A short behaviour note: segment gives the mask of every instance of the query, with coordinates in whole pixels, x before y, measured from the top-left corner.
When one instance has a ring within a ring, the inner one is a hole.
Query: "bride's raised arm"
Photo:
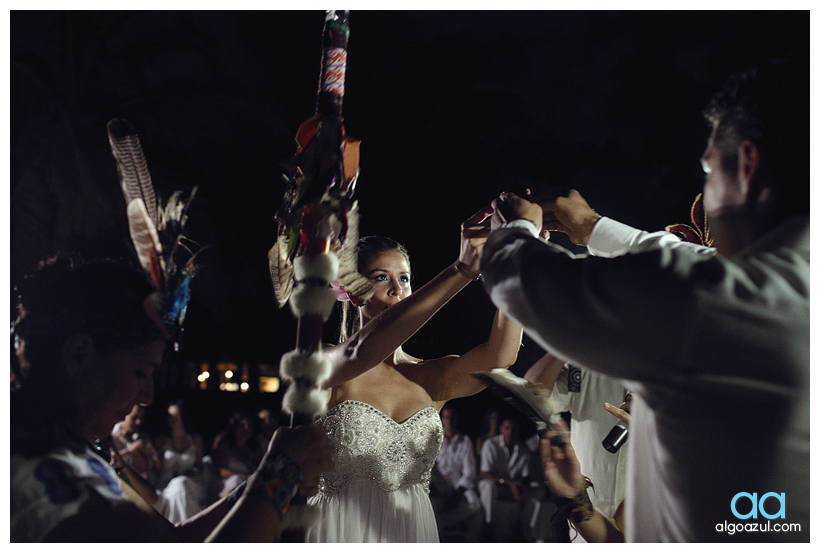
[[[458,261],[450,265],[419,289],[369,321],[357,332],[344,342],[325,351],[332,363],[332,374],[324,385],[330,387],[337,386],[365,372],[389,357],[415,333],[443,306],[474,279],[472,275],[477,275],[481,251],[489,233],[489,219],[493,209],[488,205],[477,212],[461,225],[461,249]]]
[[[523,329],[501,312],[496,311],[491,332],[488,341],[473,348],[461,356],[453,356],[431,361],[426,364],[429,372],[425,377],[426,381],[424,385],[433,400],[441,404],[452,399],[470,396],[480,392],[486,387],[486,383],[473,377],[471,373],[489,371],[496,368],[508,368],[516,362],[523,334]]]

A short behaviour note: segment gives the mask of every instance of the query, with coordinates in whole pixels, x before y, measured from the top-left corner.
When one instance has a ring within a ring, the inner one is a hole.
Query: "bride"
[[[358,309],[359,330],[346,339],[344,327],[339,345],[325,350],[334,370],[326,385],[332,388],[328,411],[317,423],[324,425],[334,449],[335,470],[322,474],[319,492],[309,503],[322,505],[322,516],[318,524],[307,532],[307,542],[438,542],[438,531],[428,494],[431,469],[439,451],[443,434],[438,412],[448,400],[473,395],[485,387],[470,374],[512,365],[516,359],[523,331],[497,311],[488,341],[460,356],[452,355],[430,360],[418,359],[404,352],[401,346],[459,291],[478,278],[479,259],[489,231],[490,208],[482,209],[462,224],[460,258],[416,292],[412,292],[409,256],[403,246],[389,238],[365,237],[358,242],[358,270],[373,283],[374,293],[366,302],[351,296],[349,304]]]

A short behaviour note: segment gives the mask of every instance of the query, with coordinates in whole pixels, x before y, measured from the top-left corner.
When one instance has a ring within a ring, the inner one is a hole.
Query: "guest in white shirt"
[[[449,405],[445,405],[440,414],[444,435],[443,441],[433,472],[431,484],[431,497],[437,521],[441,542],[454,541],[475,542],[480,540],[483,523],[482,508],[476,491],[477,469],[472,440],[465,433],[458,431],[460,418],[456,409]]]

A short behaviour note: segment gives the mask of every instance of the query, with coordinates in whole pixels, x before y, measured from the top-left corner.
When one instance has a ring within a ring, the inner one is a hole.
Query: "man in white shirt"
[[[492,232],[485,247],[481,266],[485,286],[494,303],[545,349],[574,364],[627,380],[633,395],[627,474],[625,529],[628,542],[809,541],[809,192],[808,65],[772,64],[729,80],[726,90],[715,97],[705,113],[713,128],[702,162],[706,175],[703,198],[716,251],[687,244],[667,233],[645,233],[596,214],[576,192],[538,205],[508,194],[496,201]],[[543,228],[567,232],[574,243],[587,245],[594,256],[577,256],[538,238]]]
[[[481,478],[479,482],[479,492],[487,523],[492,525],[494,541],[512,541],[517,527],[523,523],[528,512],[526,510],[530,487],[529,482],[532,454],[529,448],[518,438],[519,426],[515,418],[503,417],[499,427],[501,433],[483,442],[480,459]]]
[[[477,471],[476,460],[472,440],[459,430],[459,414],[451,405],[445,405],[440,413],[444,437],[433,472],[431,486],[431,497],[442,542],[460,540],[467,542],[475,542],[480,541],[483,524],[482,508],[476,490]]]

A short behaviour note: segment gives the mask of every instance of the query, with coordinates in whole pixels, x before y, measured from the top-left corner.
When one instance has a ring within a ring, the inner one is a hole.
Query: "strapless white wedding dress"
[[[346,400],[332,408],[317,422],[326,428],[330,442],[334,448],[335,469],[322,475],[318,494],[308,500],[311,505],[320,504],[322,509],[320,521],[306,533],[306,542],[364,543],[375,542],[438,542],[439,538],[434,514],[429,497],[430,475],[443,440],[443,432],[438,411],[433,407],[425,407],[399,424],[377,408],[360,401]]]

